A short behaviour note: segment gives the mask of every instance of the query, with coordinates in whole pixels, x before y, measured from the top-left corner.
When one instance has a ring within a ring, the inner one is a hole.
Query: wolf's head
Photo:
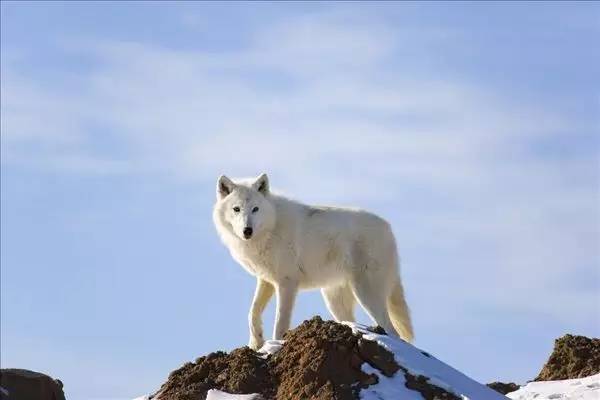
[[[275,224],[275,209],[269,199],[270,193],[268,177],[265,173],[254,180],[246,180],[234,181],[223,175],[218,178],[216,191],[217,199],[214,207],[213,216],[218,230],[224,230],[242,240],[251,240],[260,238],[266,232],[271,230]]]

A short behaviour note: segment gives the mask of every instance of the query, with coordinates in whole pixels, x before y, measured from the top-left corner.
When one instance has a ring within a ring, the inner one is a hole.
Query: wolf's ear
[[[264,174],[260,175],[252,186],[256,190],[266,196],[269,192],[269,182],[267,174],[263,173]]]
[[[235,185],[227,176],[223,175],[222,175],[218,178],[217,185],[217,197],[219,200],[224,198],[230,194],[233,190],[235,186]]]

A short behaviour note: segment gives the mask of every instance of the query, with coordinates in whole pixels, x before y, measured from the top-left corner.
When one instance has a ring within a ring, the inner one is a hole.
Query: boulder
[[[63,385],[60,380],[56,380],[42,373],[21,369],[1,369],[0,372],[0,397],[4,400],[65,400],[65,396],[63,390]]]

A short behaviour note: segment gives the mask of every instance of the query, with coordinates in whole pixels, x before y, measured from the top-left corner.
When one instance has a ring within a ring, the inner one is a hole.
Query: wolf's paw
[[[262,336],[257,337],[251,336],[249,342],[248,347],[255,351],[259,350],[263,345],[264,344],[264,340]]]

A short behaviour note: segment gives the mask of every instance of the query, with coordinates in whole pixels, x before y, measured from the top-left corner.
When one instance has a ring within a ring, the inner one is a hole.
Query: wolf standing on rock
[[[281,339],[289,327],[296,294],[301,289],[320,288],[328,308],[336,321],[354,321],[354,306],[356,300],[377,324],[389,334],[398,335],[407,341],[412,341],[413,333],[409,311],[404,295],[398,268],[398,258],[395,239],[388,223],[376,215],[356,209],[305,205],[271,192],[267,175],[263,174],[255,180],[233,181],[225,176],[219,178],[217,184],[217,199],[213,212],[213,219],[219,235],[235,260],[257,278],[257,285],[249,316],[250,337],[249,346],[254,349],[260,348],[264,342],[261,315],[272,295],[276,292],[277,304],[273,339]]]

